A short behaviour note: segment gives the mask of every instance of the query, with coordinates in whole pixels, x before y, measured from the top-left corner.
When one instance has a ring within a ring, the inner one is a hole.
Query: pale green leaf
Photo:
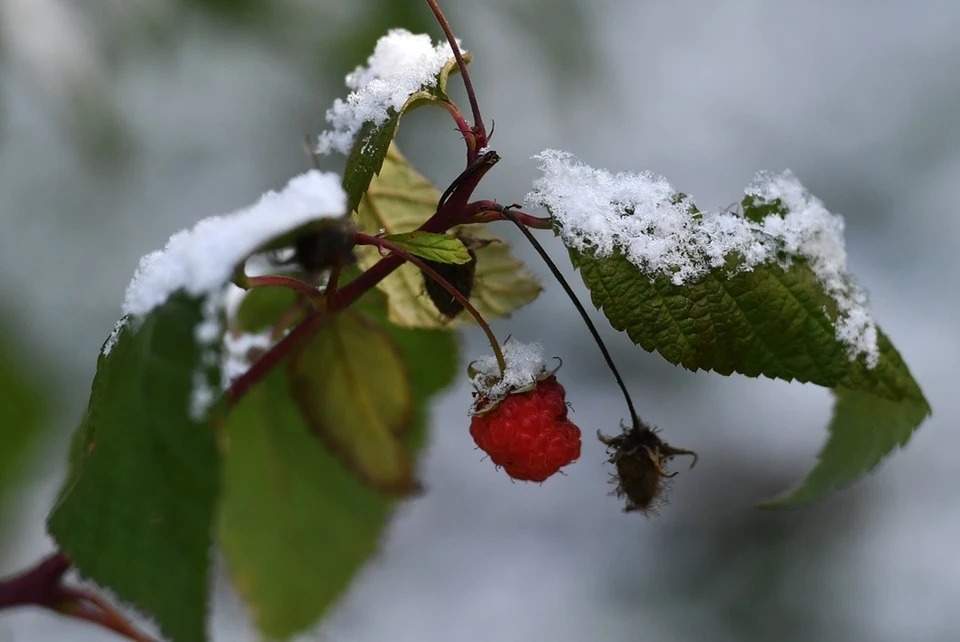
[[[387,235],[383,238],[414,255],[430,261],[447,264],[461,264],[468,263],[471,259],[466,247],[460,239],[446,234],[436,234],[418,231]]]

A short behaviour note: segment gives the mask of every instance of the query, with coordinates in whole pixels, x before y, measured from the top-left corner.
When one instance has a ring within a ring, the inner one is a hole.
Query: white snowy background
[[[654,169],[708,208],[732,204],[758,169],[789,169],[831,209],[846,216],[851,267],[870,292],[876,317],[904,355],[935,411],[907,448],[853,488],[812,509],[789,513],[761,512],[754,505],[788,486],[812,464],[830,412],[829,393],[815,387],[687,373],[643,352],[602,324],[646,419],[660,425],[671,442],[700,451],[700,465],[675,479],[670,505],[655,519],[623,514],[609,491],[601,444],[589,437],[597,429],[613,432],[625,413],[613,381],[558,286],[495,330],[542,343],[564,359],[563,379],[586,437],[581,462],[542,486],[513,483],[476,452],[467,431],[465,381],[437,402],[423,474],[431,492],[400,509],[379,558],[370,564],[324,626],[305,639],[367,641],[777,640],[952,641],[960,632],[960,501],[956,499],[960,368],[960,235],[959,4],[954,2],[694,0],[542,2],[445,0],[456,31],[476,57],[472,69],[486,119],[497,121],[493,146],[504,157],[477,195],[506,202],[520,201],[538,172],[530,156],[547,147],[569,150],[586,162],[612,171]],[[319,81],[315,43],[354,28],[363,19],[364,3],[285,1],[290,26],[273,28],[273,36],[228,28],[159,2],[0,0],[0,299],[18,310],[20,346],[31,351],[60,398],[61,428],[15,503],[13,546],[1,551],[0,573],[12,572],[51,550],[42,523],[62,476],[67,438],[85,404],[98,349],[118,316],[125,286],[142,254],[162,246],[171,233],[204,217],[242,207],[306,168],[299,138],[322,128],[322,114],[343,86]],[[463,149],[446,115],[422,110],[404,121],[399,142],[423,172],[444,185],[459,171]],[[107,640],[108,634],[45,613],[0,613],[0,642]],[[217,640],[254,640],[240,603],[221,580],[213,625]],[[481,334],[467,332],[463,357],[485,353]],[[373,47],[375,36],[357,49],[357,65]],[[531,251],[519,250],[536,270],[546,275]]]

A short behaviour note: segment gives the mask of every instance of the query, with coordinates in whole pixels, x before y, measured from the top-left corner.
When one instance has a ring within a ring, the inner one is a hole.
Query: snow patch
[[[507,340],[502,347],[503,356],[506,363],[506,369],[502,377],[495,356],[489,356],[478,359],[470,365],[474,373],[471,381],[479,396],[484,398],[489,404],[497,403],[514,391],[532,387],[546,371],[546,363],[544,359],[542,346],[538,343],[526,344],[511,340]]]
[[[143,257],[126,291],[122,317],[103,347],[103,355],[109,354],[121,332],[128,325],[135,326],[155,309],[165,303],[174,293],[182,290],[191,296],[203,298],[203,319],[194,330],[194,336],[202,351],[201,368],[209,367],[217,362],[215,346],[223,332],[220,316],[227,303],[226,288],[236,267],[270,240],[312,221],[343,216],[346,211],[346,198],[339,175],[312,170],[290,180],[283,190],[266,192],[254,205],[231,214],[204,219],[191,229],[174,234],[163,250],[155,251]],[[197,372],[190,408],[192,417],[201,418],[215,397],[214,390],[203,373]]]
[[[361,127],[369,121],[378,126],[389,120],[391,109],[395,113],[401,109],[411,95],[427,86],[433,86],[444,65],[454,57],[452,49],[446,41],[434,45],[429,35],[412,33],[404,29],[393,29],[379,40],[365,67],[361,66],[346,76],[346,85],[352,91],[345,100],[337,99],[326,114],[326,119],[333,127],[319,135],[317,152],[321,154],[336,152],[348,154]]]
[[[563,243],[580,251],[608,258],[617,249],[646,275],[664,275],[677,286],[696,280],[712,269],[723,268],[732,253],[742,258],[738,271],[748,271],[762,264],[777,264],[786,269],[795,258],[805,258],[822,286],[837,303],[839,314],[836,324],[836,338],[846,346],[851,361],[864,354],[867,366],[873,368],[879,360],[876,326],[869,311],[866,293],[848,274],[843,218],[828,211],[820,200],[812,196],[789,171],[779,174],[759,173],[745,193],[767,203],[779,199],[786,214],[770,214],[759,223],[745,218],[740,211],[694,212],[692,198],[681,196],[665,178],[651,173],[613,173],[585,165],[566,152],[548,149],[533,158],[539,160],[543,173],[525,199],[528,205],[546,207],[558,222]]]
[[[230,334],[224,335],[224,343],[222,367],[222,386],[224,390],[230,387],[233,381],[245,373],[251,365],[250,357],[252,350],[265,351],[272,347],[275,343],[272,330],[268,329],[259,333],[246,333],[236,336]]]

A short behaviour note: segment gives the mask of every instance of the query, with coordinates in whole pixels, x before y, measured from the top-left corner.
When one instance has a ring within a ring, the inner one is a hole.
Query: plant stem
[[[282,287],[293,290],[307,297],[311,302],[315,303],[323,295],[318,289],[300,280],[290,277],[278,275],[269,275],[270,276],[247,277],[247,284],[250,288],[265,287]]]
[[[466,169],[454,179],[441,196],[438,202],[437,209],[440,210],[449,199],[457,190],[462,183],[480,168],[496,164],[499,160],[499,155],[493,151],[488,151],[468,165]],[[487,168],[484,173],[489,170]]]
[[[488,323],[465,296],[432,268],[420,258],[410,253],[388,240],[364,234],[357,234],[356,238],[359,245],[369,245],[388,250],[407,261],[415,265],[442,287],[472,315],[487,336],[502,375],[506,370],[506,363],[500,346]]]
[[[289,354],[302,341],[311,335],[328,316],[346,308],[403,264],[404,259],[396,253],[379,261],[337,292],[333,301],[329,301],[324,309],[311,312],[284,337],[252,364],[249,370],[235,380],[224,396],[228,405],[235,405],[252,386],[263,378]],[[467,206],[469,200],[481,179],[499,161],[499,156],[493,151],[480,158],[474,169],[456,185],[451,195],[435,213],[419,227],[419,231],[443,233],[458,225],[471,223]]]
[[[535,249],[547,265],[554,276],[559,282],[574,305],[588,328],[625,398],[630,414],[633,426],[638,429],[644,426],[635,409],[632,399],[618,370],[596,327],[588,315],[584,307],[556,265],[539,242],[515,214],[508,208],[503,208],[501,215],[516,225]]]
[[[474,126],[472,130],[477,139],[477,149],[485,147],[487,138],[476,96],[466,64],[451,28],[436,0],[426,0],[426,1],[444,32],[459,67],[474,118]]]
[[[34,606],[49,609],[62,615],[90,622],[115,632],[135,642],[155,642],[151,638],[140,632],[105,600],[89,591],[62,585],[63,577],[71,565],[69,558],[61,553],[55,553],[21,574],[0,581],[0,609],[24,606]]]
[[[520,205],[513,205],[506,207],[494,201],[482,200],[469,203],[466,208],[471,214],[471,220],[476,223],[487,223],[497,221],[506,220],[502,214],[505,209],[509,209],[514,216],[527,228],[542,229],[553,229],[553,220],[549,218],[533,216],[514,209]]]
[[[464,138],[467,146],[468,163],[476,153],[478,149],[475,136],[459,108],[452,102],[444,101],[440,103],[448,111],[455,121],[458,130]]]

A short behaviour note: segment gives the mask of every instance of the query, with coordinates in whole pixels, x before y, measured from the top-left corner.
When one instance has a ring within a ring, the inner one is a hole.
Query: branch
[[[63,578],[71,565],[69,558],[62,553],[55,553],[23,573],[0,581],[0,610],[26,606],[34,606],[53,611],[65,616],[91,622],[136,642],[154,642],[154,640],[138,630],[104,599],[87,590],[63,585]]]

